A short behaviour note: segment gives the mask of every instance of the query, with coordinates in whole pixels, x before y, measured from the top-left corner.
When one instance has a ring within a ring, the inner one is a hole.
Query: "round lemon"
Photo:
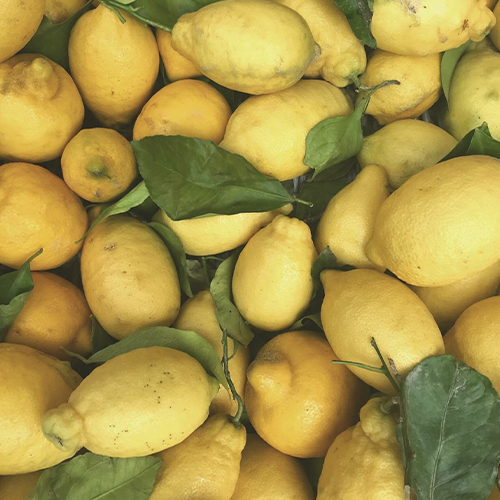
[[[54,24],[58,24],[63,22],[70,18],[84,6],[88,2],[85,0],[46,0],[45,11],[44,15]]]

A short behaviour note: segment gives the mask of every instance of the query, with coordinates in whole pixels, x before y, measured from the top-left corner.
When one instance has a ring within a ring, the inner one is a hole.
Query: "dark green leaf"
[[[216,352],[208,341],[198,334],[191,331],[185,331],[163,326],[156,326],[147,328],[140,330],[120,341],[92,355],[86,362],[89,363],[102,363],[117,356],[131,351],[135,349],[156,346],[168,347],[182,351],[188,354],[194,358],[204,367],[207,372],[215,377],[224,387],[228,388],[227,381],[224,374],[221,362]]]
[[[31,257],[22,265],[20,269],[0,276],[0,342],[4,338],[10,325],[21,310],[34,286],[30,269],[30,264],[32,260],[42,253],[41,249]]]
[[[130,14],[142,22],[163,30],[170,31],[180,16],[186,13],[194,12],[206,5],[213,3],[218,0],[100,0],[105,6],[123,10]]]
[[[216,303],[216,312],[217,318],[222,329],[225,329],[230,337],[244,345],[248,346],[253,337],[253,332],[245,321],[232,301],[232,279],[234,270],[239,253],[235,253],[221,263],[216,272],[215,276],[210,285],[210,292]]]
[[[138,160],[138,167],[153,201],[173,220],[181,220],[210,214],[229,215],[244,212],[261,212],[277,209],[295,200],[278,181],[264,176],[241,156],[233,154],[218,147],[212,141],[180,136],[154,136],[131,142]]]
[[[92,343],[92,355],[115,343],[117,341],[107,333],[100,324],[94,316],[92,316],[91,345]]]
[[[419,500],[483,500],[487,498],[494,486],[500,459],[500,397],[486,377],[449,355],[426,358],[414,368],[401,384],[402,426],[407,481]]]
[[[147,224],[156,231],[165,243],[175,264],[179,278],[181,289],[188,297],[192,297],[193,295],[190,284],[187,269],[186,255],[181,242],[179,239],[171,229],[164,225],[156,222],[152,222]]]
[[[445,95],[447,101],[449,96],[449,91],[451,83],[451,80],[457,64],[465,51],[472,42],[469,40],[459,47],[445,51],[442,58],[441,63],[441,81],[444,95]]]
[[[335,256],[331,251],[329,247],[327,247],[320,252],[311,269],[311,274],[313,282],[314,288],[313,297],[317,294],[318,290],[322,289],[322,284],[320,279],[320,275],[323,270],[328,269],[340,269]]]
[[[345,15],[355,35],[368,46],[374,50],[377,46],[376,41],[372,34],[370,29],[372,16],[373,6],[372,2],[369,0],[334,0],[337,5]]]
[[[322,331],[323,331],[323,325],[322,327],[321,317],[320,313],[313,314],[307,315],[303,317],[298,320],[290,327],[286,330],[289,331],[300,330],[306,328],[308,323],[312,323]]]
[[[204,268],[203,263],[196,259],[188,259],[186,262],[188,277],[193,294],[195,294],[210,287],[211,278],[207,271],[209,271],[206,266]]]
[[[465,136],[462,139],[448,155],[440,161],[445,161],[459,156],[480,155],[485,155],[500,158],[500,142],[493,139],[488,128],[488,125],[485,121],[481,126],[471,131]]]
[[[34,490],[30,495],[28,500],[140,500],[146,500],[150,498],[158,471],[162,463],[160,458],[151,456],[132,458],[113,458],[87,453],[69,461],[45,470],[42,474]]]
[[[92,0],[89,0],[80,10],[64,22],[57,24],[52,24],[45,16],[43,19],[37,31],[21,52],[41,54],[47,57],[69,71],[68,46],[71,31],[74,25],[81,16],[91,8]]]

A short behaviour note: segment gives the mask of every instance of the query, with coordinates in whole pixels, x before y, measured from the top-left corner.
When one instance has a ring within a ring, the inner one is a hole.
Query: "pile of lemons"
[[[11,319],[0,347],[0,500],[27,500],[42,472],[86,450],[109,457],[162,457],[151,500],[313,500],[348,500],[404,500],[404,470],[394,415],[383,411],[383,402],[395,392],[385,375],[358,367],[330,363],[336,359],[379,367],[380,361],[370,339],[375,338],[383,357],[403,377],[425,358],[446,353],[480,371],[500,392],[500,160],[486,155],[461,156],[439,163],[469,131],[487,122],[493,138],[500,140],[500,52],[500,8],[494,0],[374,0],[371,30],[378,48],[367,50],[334,0],[221,0],[179,17],[171,31],[150,28],[127,11],[94,2],[73,25],[68,46],[69,71],[45,55],[23,51],[42,22],[63,23],[88,3],[82,0],[0,0],[0,263],[6,271],[17,270],[42,247],[30,264],[34,287],[19,313]],[[349,116],[371,88],[389,79],[400,82],[375,91],[365,112],[376,132],[366,135],[356,161],[361,168],[354,180],[332,197],[318,220],[299,220],[291,203],[278,209],[175,220],[159,207],[148,221],[123,213],[108,217],[87,232],[102,208],[122,197],[141,180],[131,142],[156,135],[198,137],[243,157],[263,175],[285,183],[311,172],[304,162],[307,134],[324,119]],[[176,263],[160,235],[146,223],[152,220],[172,229],[188,256],[200,259],[239,250],[231,283],[231,298],[244,321],[259,333],[260,344],[240,345],[229,337],[226,347],[231,355],[225,364],[240,403],[191,355],[168,346],[143,346],[109,359],[82,378],[69,351],[88,358],[93,351],[93,319],[118,342],[147,327],[164,326],[194,332],[206,339],[221,359],[224,352],[216,302],[207,288],[188,298],[182,292]],[[320,275],[325,297],[320,305],[323,333],[296,326],[318,293],[310,270],[327,246],[345,269],[326,269]],[[449,83],[447,110],[431,123],[429,113],[442,94],[442,53],[471,41]],[[312,485],[301,460],[326,457],[319,483]],[[78,277],[73,284],[56,272],[69,262],[78,262]],[[224,88],[245,96],[239,106],[230,106]],[[160,62],[169,83],[158,86]],[[239,421],[244,401],[247,417],[245,425]],[[495,489],[489,499],[500,499]]]

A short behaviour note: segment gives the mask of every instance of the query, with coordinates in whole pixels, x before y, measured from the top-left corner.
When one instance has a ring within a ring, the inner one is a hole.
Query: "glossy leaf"
[[[337,5],[345,15],[350,25],[352,30],[358,39],[362,40],[366,45],[373,49],[377,47],[376,41],[371,32],[372,8],[371,10],[370,0],[334,0]]]
[[[485,122],[479,127],[474,129],[467,134],[462,139],[448,155],[440,161],[445,161],[459,156],[480,155],[485,155],[494,157],[500,159],[500,142],[492,138],[487,123]]]
[[[444,95],[448,101],[449,95],[449,91],[453,74],[458,63],[463,54],[472,42],[470,40],[465,43],[459,47],[445,51],[441,60],[441,81]]]

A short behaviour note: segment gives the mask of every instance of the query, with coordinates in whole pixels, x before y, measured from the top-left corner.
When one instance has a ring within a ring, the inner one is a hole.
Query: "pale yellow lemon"
[[[87,2],[86,0],[46,0],[45,11],[44,15],[54,24],[58,24],[64,22],[72,16],[82,8]]]
[[[29,496],[34,489],[42,472],[42,471],[32,472],[33,473],[6,476],[0,477],[0,499],[5,500],[28,500]]]
[[[494,14],[497,21],[495,25],[492,29],[490,33],[490,38],[494,44],[497,49],[500,47],[500,25],[499,21],[500,11],[500,4],[497,3],[495,7],[491,6],[490,7],[493,11]],[[489,2],[493,4],[497,0],[494,0]]]

